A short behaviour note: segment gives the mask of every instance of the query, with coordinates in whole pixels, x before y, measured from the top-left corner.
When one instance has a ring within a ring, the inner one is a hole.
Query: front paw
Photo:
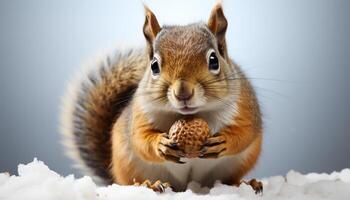
[[[226,146],[226,139],[224,135],[214,135],[216,136],[209,137],[205,143],[204,144],[200,151],[201,154],[200,154],[199,158],[218,158],[224,155],[227,149]]]
[[[159,155],[162,159],[180,164],[184,164],[186,162],[181,161],[180,159],[184,157],[185,157],[185,155],[184,151],[179,148],[178,144],[174,142],[167,137],[167,135],[163,134],[165,135],[162,135],[158,144],[157,149],[158,157]]]

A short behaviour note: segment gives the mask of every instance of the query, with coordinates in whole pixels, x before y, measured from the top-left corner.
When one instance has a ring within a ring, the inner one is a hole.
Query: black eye
[[[209,68],[209,70],[216,71],[220,70],[219,69],[219,62],[217,57],[215,53],[216,52],[212,52],[209,56],[208,62]]]
[[[151,67],[152,73],[154,76],[159,75],[160,71],[159,63],[157,59],[156,58],[153,58],[152,62],[151,60]]]

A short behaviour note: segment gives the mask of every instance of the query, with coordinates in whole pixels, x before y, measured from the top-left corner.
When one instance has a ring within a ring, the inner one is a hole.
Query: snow
[[[34,161],[26,165],[20,164],[18,167],[18,176],[13,175],[11,176],[7,173],[0,173],[0,200],[20,200],[24,199],[29,200],[59,200],[63,199],[70,200],[112,200],[135,199],[150,199],[154,200],[161,199],[210,199],[221,200],[228,199],[232,200],[257,199],[270,199],[274,200],[295,199],[301,200],[328,199],[332,199],[346,200],[350,199],[350,169],[345,169],[340,172],[334,172],[330,174],[320,174],[312,173],[304,175],[294,171],[290,171],[285,177],[278,176],[262,179],[264,186],[264,194],[256,195],[250,186],[243,184],[238,188],[217,183],[213,189],[201,188],[197,183],[190,183],[189,188],[186,192],[176,193],[168,189],[162,194],[156,193],[151,190],[144,187],[130,186],[120,186],[115,184],[104,187],[100,187],[95,184],[90,177],[86,176],[82,178],[77,179],[72,175],[63,177],[51,170],[42,162],[34,158]]]

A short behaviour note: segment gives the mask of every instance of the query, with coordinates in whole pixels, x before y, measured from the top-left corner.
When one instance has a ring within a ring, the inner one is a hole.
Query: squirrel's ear
[[[219,1],[212,10],[210,16],[209,20],[207,25],[210,30],[216,37],[218,43],[218,47],[221,54],[225,56],[226,48],[225,35],[228,24],[227,20],[224,14],[221,1]]]
[[[153,54],[153,49],[152,45],[154,40],[159,32],[160,32],[161,28],[158,22],[156,17],[150,9],[145,5],[144,4],[145,12],[145,21],[143,27],[143,32],[148,44],[149,49],[151,54]]]

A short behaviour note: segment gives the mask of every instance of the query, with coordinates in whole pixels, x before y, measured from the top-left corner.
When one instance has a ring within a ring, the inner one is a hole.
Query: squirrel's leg
[[[163,162],[167,160],[175,162],[181,163],[180,158],[182,151],[178,149],[176,145],[171,144],[171,142],[165,135],[160,132],[158,132],[145,123],[144,119],[137,117],[133,120],[133,126],[129,127],[126,125],[131,124],[126,116],[127,112],[123,112],[121,116],[114,125],[112,129],[112,154],[111,173],[116,183],[124,185],[134,185],[133,178],[136,178],[139,182],[143,182],[147,178],[144,178],[144,171],[142,164],[139,162],[135,162],[135,157],[148,162],[159,163]]]
[[[254,132],[250,126],[246,126],[242,127],[235,125],[231,125],[233,126],[228,126],[224,128],[221,132],[213,136],[208,138],[201,150],[201,154],[200,158],[216,158],[227,155],[234,155],[243,151],[249,146],[255,144],[259,150],[260,153],[260,145],[262,138],[262,134]]]
[[[152,182],[149,180],[148,179],[146,180],[142,183],[137,182],[135,178],[133,181],[134,181],[134,185],[137,186],[146,186],[146,187],[151,189],[156,192],[160,192],[161,193],[165,191],[165,189],[170,187],[170,184],[167,182],[164,183],[159,180],[155,181],[152,185]]]
[[[135,115],[133,119],[133,124],[134,124],[132,132],[132,145],[135,152],[143,159],[152,162],[158,162],[170,161],[181,164],[184,163],[179,159],[186,154],[177,146],[177,144],[172,142],[167,136],[167,134],[158,131],[154,129],[152,125],[148,121],[145,115],[143,115],[141,111],[134,111]]]
[[[173,143],[165,134],[154,131],[148,130],[143,129],[136,132],[133,137],[133,147],[136,152],[140,155],[142,159],[153,162],[158,162],[171,161],[179,164],[183,164],[185,162],[180,161],[181,157],[184,157],[184,153],[183,150],[179,149],[176,143]]]
[[[253,168],[257,161],[261,151],[262,139],[262,133],[255,133],[247,127],[242,128],[240,127],[226,127],[222,132],[217,135],[210,138],[208,140],[202,149],[202,153],[201,158],[217,158],[226,155],[234,155],[240,152],[241,162],[242,162],[239,168],[229,182],[226,182],[226,184],[238,186],[242,183],[245,183],[249,185],[254,189],[256,193],[260,193],[263,191],[263,187],[262,183],[253,179],[247,182],[246,181],[242,181],[242,177],[249,171]]]

